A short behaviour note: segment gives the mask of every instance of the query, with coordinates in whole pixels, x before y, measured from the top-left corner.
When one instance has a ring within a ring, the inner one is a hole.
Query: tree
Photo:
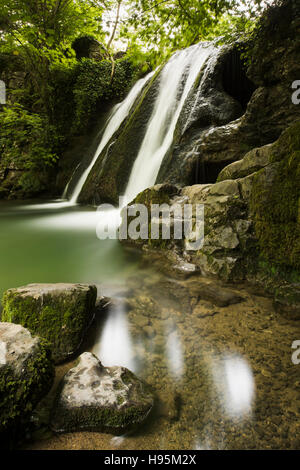
[[[135,2],[135,8],[128,20],[123,26],[122,33],[128,39],[130,47],[135,48],[137,44],[141,47],[151,52],[156,57],[162,58],[177,49],[187,47],[201,40],[212,39],[225,33],[232,33],[236,31],[243,31],[253,24],[253,19],[256,19],[267,4],[267,0],[140,0]]]
[[[50,69],[54,63],[72,59],[73,53],[70,46],[73,39],[79,34],[93,34],[101,38],[105,36],[102,30],[102,16],[103,8],[100,3],[90,0],[2,0],[0,6],[0,33],[2,41],[1,52],[10,52],[20,56],[24,63],[24,68],[29,75],[35,92],[50,121],[54,119],[51,113],[49,94]]]

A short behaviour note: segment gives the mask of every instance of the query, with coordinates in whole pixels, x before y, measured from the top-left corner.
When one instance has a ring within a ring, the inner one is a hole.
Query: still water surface
[[[100,215],[93,208],[76,206],[70,207],[58,204],[47,205],[6,203],[1,202],[0,207],[0,294],[8,288],[21,286],[25,284],[36,282],[40,283],[49,282],[92,282],[97,284],[108,279],[124,278],[135,266],[135,260],[124,253],[122,247],[114,240],[100,241],[96,235],[96,228]]]

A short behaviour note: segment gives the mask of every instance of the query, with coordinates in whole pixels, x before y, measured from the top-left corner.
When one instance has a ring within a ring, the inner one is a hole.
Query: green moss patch
[[[271,171],[268,175],[265,169],[258,172],[254,180],[250,205],[255,224],[255,229],[261,254],[269,263],[286,268],[300,270],[300,264],[300,120],[284,132],[272,148]]]
[[[87,290],[74,289],[65,291],[61,290],[54,294],[50,292],[42,293],[43,289],[41,285],[41,293],[36,294],[36,291],[30,294],[30,286],[28,286],[29,292],[24,293],[22,288],[18,289],[11,289],[6,292],[3,297],[3,304],[2,321],[20,324],[26,328],[28,328],[31,333],[36,334],[48,340],[51,345],[54,359],[56,363],[64,361],[77,350],[81,343],[84,333],[88,327],[92,319],[96,296],[96,289],[93,285]]]

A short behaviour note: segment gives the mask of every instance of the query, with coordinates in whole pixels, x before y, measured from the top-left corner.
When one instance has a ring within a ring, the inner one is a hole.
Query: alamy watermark
[[[98,209],[101,213],[101,217],[96,229],[97,237],[102,240],[106,239],[133,240],[184,240],[186,250],[198,250],[202,248],[204,243],[204,205],[202,204],[152,204],[149,206],[142,204],[134,204],[127,206],[123,197],[119,197],[119,210],[115,209],[112,205],[108,204],[99,205]]]
[[[292,102],[293,104],[298,105],[300,104],[300,80],[295,80],[292,84],[291,88],[295,90],[292,94],[292,98],[291,96]]]
[[[6,85],[4,81],[0,80],[0,104],[5,105],[6,103]]]
[[[5,365],[7,361],[6,362],[7,347],[5,342],[0,341],[0,365]]]
[[[300,363],[300,340],[294,340],[292,344],[292,349],[296,349],[295,350],[292,355],[291,359],[293,364],[295,365],[299,365]]]

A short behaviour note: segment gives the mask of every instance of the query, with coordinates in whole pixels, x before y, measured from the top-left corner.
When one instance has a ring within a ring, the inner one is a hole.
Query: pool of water
[[[287,320],[277,315],[273,308],[271,299],[262,296],[245,286],[232,286],[243,299],[238,304],[220,307],[203,300],[195,287],[196,277],[180,281],[167,278],[154,270],[142,266],[138,257],[126,251],[114,240],[99,241],[95,233],[100,214],[90,207],[67,207],[63,205],[34,206],[3,202],[0,207],[0,291],[32,282],[92,282],[97,284],[100,294],[109,296],[113,299],[106,311],[98,314],[82,348],[96,354],[105,366],[120,365],[128,367],[152,386],[156,397],[156,406],[148,421],[134,434],[116,437],[107,434],[80,432],[57,436],[47,431],[33,434],[33,440],[24,446],[30,449],[295,449],[300,448],[300,366],[292,361],[292,343],[300,338],[300,323]],[[73,362],[57,367],[55,384],[50,394],[39,406],[35,416],[44,416],[51,408],[59,381],[72,366]]]
[[[5,203],[1,202],[0,210],[0,295],[8,288],[21,286],[29,283],[74,282],[85,282],[98,284],[106,280],[112,281],[126,277],[137,265],[132,253],[127,255],[116,240],[98,240],[96,230],[101,215],[91,207],[84,207],[78,206],[70,207],[63,203],[43,204],[29,204]]]

